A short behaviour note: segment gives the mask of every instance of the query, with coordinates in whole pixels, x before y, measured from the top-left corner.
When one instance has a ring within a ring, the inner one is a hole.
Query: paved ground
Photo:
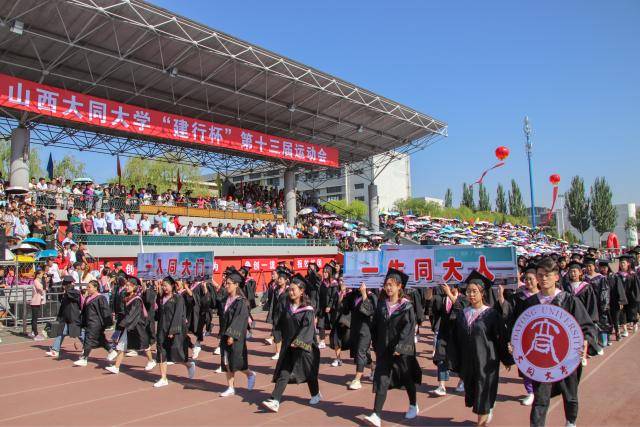
[[[152,384],[159,376],[159,372],[146,373],[143,369],[144,357],[126,358],[119,376],[105,372],[104,350],[95,350],[87,368],[73,367],[72,362],[81,353],[71,339],[64,342],[62,359],[57,361],[43,356],[51,340],[37,343],[26,341],[0,344],[0,425],[124,425],[185,426],[208,425],[362,425],[361,416],[370,412],[373,400],[370,383],[366,382],[360,391],[346,390],[345,382],[351,378],[354,367],[350,362],[339,368],[329,366],[333,355],[330,349],[324,349],[319,382],[325,401],[315,407],[307,405],[308,391],[306,385],[289,385],[278,414],[264,413],[258,405],[272,390],[271,375],[274,364],[270,359],[273,349],[260,340],[268,335],[266,324],[259,322],[255,337],[250,343],[249,365],[259,374],[254,392],[245,391],[246,380],[242,375],[237,378],[237,396],[222,399],[217,394],[226,388],[224,375],[214,373],[220,358],[212,354],[215,338],[207,338],[199,360],[195,379],[187,380],[184,366],[171,366],[169,370],[171,385],[162,389],[153,389]],[[608,348],[604,356],[591,359],[584,373],[580,389],[580,408],[579,425],[638,425],[640,417],[637,401],[640,384],[634,377],[640,370],[640,338],[633,336]],[[431,334],[420,336],[419,355],[424,374],[418,397],[420,416],[409,425],[473,425],[475,418],[470,409],[465,408],[462,396],[454,393],[456,378],[450,382],[450,394],[445,397],[434,397],[427,392],[436,386],[434,365],[428,357],[431,350]],[[528,425],[529,408],[520,405],[517,399],[522,396],[523,388],[515,372],[503,372],[493,425]],[[390,391],[383,416],[386,425],[403,424],[403,416],[407,404],[405,391]],[[547,425],[559,426],[564,424],[562,401],[558,398],[553,400]]]

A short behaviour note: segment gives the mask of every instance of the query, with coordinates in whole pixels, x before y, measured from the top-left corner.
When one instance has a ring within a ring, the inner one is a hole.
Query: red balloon
[[[549,178],[549,180],[552,185],[556,186],[560,183],[561,179],[561,178],[559,174],[552,174]]]
[[[499,146],[501,147],[496,148],[495,153],[496,157],[501,161],[505,159],[509,156],[510,152],[508,148],[504,146]]]

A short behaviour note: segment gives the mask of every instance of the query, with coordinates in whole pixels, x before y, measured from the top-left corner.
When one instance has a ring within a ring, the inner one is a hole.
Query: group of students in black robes
[[[405,418],[414,419],[420,411],[415,390],[423,378],[416,356],[418,327],[428,312],[435,335],[433,360],[437,367],[439,386],[433,394],[446,395],[445,385],[450,373],[456,373],[460,379],[457,389],[465,393],[465,403],[478,417],[478,426],[491,422],[499,380],[500,362],[509,367],[514,363],[508,348],[511,330],[519,315],[533,304],[552,304],[561,307],[573,315],[581,326],[585,339],[584,363],[568,377],[556,383],[537,383],[521,374],[527,394],[522,403],[532,406],[530,425],[544,425],[550,398],[558,393],[563,395],[567,425],[575,425],[578,412],[577,389],[582,369],[589,355],[601,354],[614,336],[619,340],[636,329],[640,290],[637,266],[640,247],[619,257],[619,271],[613,274],[608,261],[574,255],[564,263],[559,255],[520,260],[522,286],[513,291],[498,288],[486,277],[475,271],[460,285],[442,285],[427,292],[406,287],[408,277],[401,271],[390,269],[381,289],[369,289],[364,283],[357,289],[346,288],[336,262],[322,267],[310,263],[306,276],[295,274],[283,264],[277,268],[267,289],[263,306],[272,329],[268,342],[276,345],[273,393],[262,405],[268,410],[278,412],[287,384],[308,383],[312,405],[322,401],[318,379],[321,347],[328,334],[330,347],[337,353],[331,366],[341,366],[342,351],[348,350],[355,366],[355,377],[346,384],[350,390],[360,389],[364,369],[370,365],[375,396],[373,412],[364,418],[370,425],[381,426],[381,412],[389,389],[405,389],[410,403]],[[97,282],[89,283],[79,301],[70,287],[59,329],[85,332],[83,354],[77,365],[84,366],[92,349],[102,347],[108,351],[108,359],[116,362],[106,370],[118,374],[125,353],[132,350],[147,352],[147,371],[160,364],[161,378],[154,386],[167,386],[167,364],[185,363],[190,378],[194,375],[198,350],[205,334],[211,331],[212,317],[216,311],[219,318],[219,345],[215,352],[221,356],[220,371],[227,374],[228,387],[223,396],[235,395],[235,371],[243,372],[248,378],[247,389],[253,389],[256,375],[249,369],[247,343],[252,325],[251,310],[256,304],[255,280],[247,280],[248,270],[230,268],[225,272],[222,284],[202,282],[188,284],[168,277],[155,286],[126,275],[117,277],[111,304],[100,294]],[[115,317],[115,341],[111,345],[104,334]],[[156,346],[155,359],[150,355],[153,342]],[[190,342],[189,333],[196,337],[195,346]],[[69,304],[78,304],[77,310],[69,310]],[[77,311],[77,319],[68,315]]]

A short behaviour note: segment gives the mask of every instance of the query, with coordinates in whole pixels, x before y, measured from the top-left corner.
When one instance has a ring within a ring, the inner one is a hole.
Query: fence
[[[0,288],[0,323],[9,328],[20,331],[24,334],[27,334],[31,319],[31,307],[29,304],[33,292],[31,286],[13,286],[5,288]],[[43,324],[55,320],[59,309],[62,293],[58,292],[48,291],[46,297],[45,303],[42,307],[42,314],[39,318],[39,324]]]
[[[92,210],[106,212],[112,208],[118,211],[123,210],[127,213],[140,213],[155,214],[159,210],[165,211],[170,215],[231,219],[246,219],[251,220],[256,219],[271,220],[283,217],[276,209],[271,212],[264,212],[260,209],[247,210],[241,207],[237,208],[222,208],[215,204],[202,207],[194,200],[169,204],[162,200],[152,200],[121,196],[110,196],[82,195],[36,191],[31,194],[37,207],[43,207],[49,209],[62,209],[66,210],[70,208]]]
[[[264,238],[208,237],[172,236],[157,236],[90,234],[80,234],[75,236],[78,242],[82,242],[88,245],[103,246],[137,246],[141,244],[145,246],[335,246],[338,241],[331,239],[286,239]]]

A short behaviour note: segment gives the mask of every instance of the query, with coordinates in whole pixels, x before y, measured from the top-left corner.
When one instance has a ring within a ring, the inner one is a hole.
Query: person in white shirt
[[[143,214],[140,223],[140,229],[143,234],[149,234],[149,232],[151,228],[151,224],[146,214]]]
[[[40,178],[39,182],[36,185],[36,190],[39,191],[47,191],[48,189],[48,187],[46,183],[44,178]]]
[[[162,231],[157,225],[153,225],[150,232],[150,235],[155,236],[159,236],[163,235]]]
[[[123,232],[123,222],[120,216],[116,216],[116,217],[112,224],[112,228],[113,234],[122,234]]]
[[[134,214],[132,212],[129,217],[130,218],[127,218],[125,222],[126,230],[127,234],[136,234],[138,230],[138,224]]]
[[[115,213],[115,209],[111,207],[110,211],[105,214],[105,219],[107,226],[107,231],[111,233],[113,233],[113,223],[115,220],[116,215]]]
[[[200,230],[200,226],[198,225],[196,225],[189,230],[189,234],[187,234],[191,237],[195,237],[199,236]]]
[[[166,225],[166,230],[165,230],[169,236],[175,236],[177,231],[176,232],[176,227],[174,222],[173,221],[169,221]]]
[[[279,220],[276,225],[276,234],[277,238],[285,238],[285,234],[286,228],[285,230],[285,225],[283,222]]]
[[[18,223],[14,228],[14,235],[21,238],[25,238],[30,234],[30,230],[28,225],[24,216],[21,216]]]
[[[218,202],[218,208],[221,210],[226,210],[227,206],[227,203],[225,199],[224,198],[220,198]]]
[[[53,258],[48,258],[47,261],[46,274],[50,277],[53,284],[54,285],[55,285],[59,284],[62,280],[61,281],[60,273],[58,265],[54,262]]]
[[[93,222],[94,232],[98,234],[104,234],[106,230],[106,221],[104,217],[104,213],[100,212],[95,218],[94,216]]]
[[[76,243],[72,243],[70,246],[69,255],[69,259],[72,264],[76,263],[77,261],[77,255],[76,253],[78,249],[78,245]]]

